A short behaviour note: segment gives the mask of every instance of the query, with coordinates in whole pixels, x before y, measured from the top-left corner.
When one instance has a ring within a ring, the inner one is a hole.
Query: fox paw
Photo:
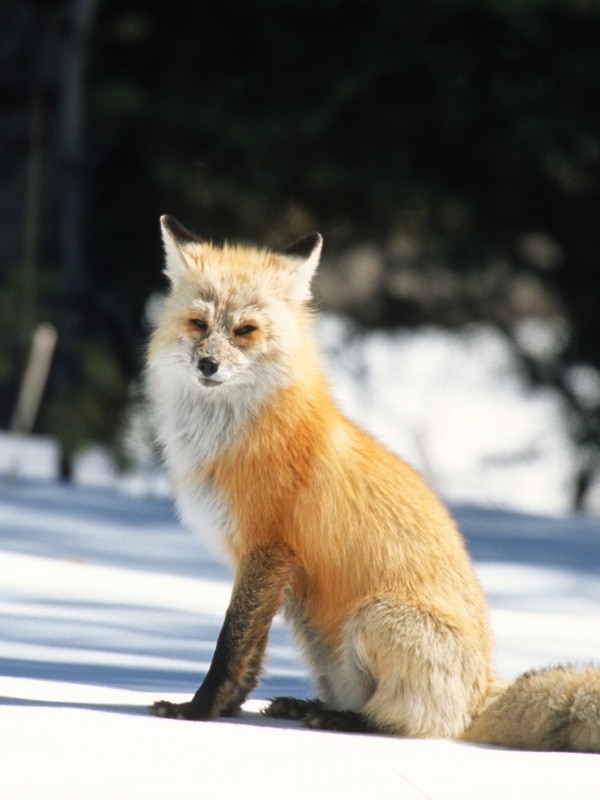
[[[340,732],[375,732],[375,730],[361,714],[351,711],[339,711],[322,707],[319,709],[315,709],[306,714],[303,719],[303,724],[312,729],[333,731]]]
[[[222,708],[219,712],[220,717],[232,718],[237,717],[241,714],[242,706],[241,702],[233,702]]]
[[[323,708],[323,703],[319,700],[303,700],[291,697],[278,697],[272,699],[269,705],[264,709],[263,714],[272,718],[301,721],[304,721],[308,715],[317,712]]]
[[[174,719],[190,720],[195,718],[192,712],[191,703],[187,702],[183,703],[173,703],[169,701],[159,700],[147,708],[150,714],[158,717]]]
[[[272,700],[270,704],[263,712],[266,716],[281,719],[300,721],[306,726],[313,729],[343,732],[374,732],[375,730],[362,715],[351,711],[340,711],[327,708],[321,700],[302,700],[290,697],[277,697]]]

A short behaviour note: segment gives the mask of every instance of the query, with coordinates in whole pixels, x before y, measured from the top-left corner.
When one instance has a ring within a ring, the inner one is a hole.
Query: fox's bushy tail
[[[487,704],[461,738],[465,740],[500,745],[527,750],[571,751],[600,753],[600,669],[563,666],[527,672],[511,683],[499,682],[494,686]]]

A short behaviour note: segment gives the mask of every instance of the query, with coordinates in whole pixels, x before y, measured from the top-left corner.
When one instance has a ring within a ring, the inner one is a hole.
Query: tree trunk
[[[65,26],[62,44],[62,70],[60,84],[59,129],[59,183],[61,195],[60,202],[59,245],[61,276],[61,317],[59,323],[60,350],[58,356],[57,383],[58,402],[68,404],[74,388],[76,372],[76,346],[80,330],[80,303],[86,283],[84,244],[84,210],[85,166],[84,162],[86,77],[90,36],[97,0],[72,0]],[[61,445],[60,478],[70,480],[72,473],[72,454]]]

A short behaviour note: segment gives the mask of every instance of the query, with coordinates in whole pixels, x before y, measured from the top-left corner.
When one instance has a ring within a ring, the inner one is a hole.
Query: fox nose
[[[205,357],[200,360],[198,365],[201,372],[205,377],[209,377],[213,375],[218,371],[219,365],[217,361],[214,357],[210,356],[209,357]]]

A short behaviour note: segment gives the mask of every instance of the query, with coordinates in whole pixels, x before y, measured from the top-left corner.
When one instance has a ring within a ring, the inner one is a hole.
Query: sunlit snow
[[[524,753],[441,740],[426,741],[308,731],[295,724],[265,719],[258,712],[268,697],[279,693],[311,696],[313,689],[300,655],[278,617],[273,627],[266,674],[238,720],[191,724],[148,716],[145,706],[159,697],[184,700],[195,690],[210,661],[231,588],[231,577],[175,519],[162,473],[149,463],[135,475],[119,479],[99,452],[80,460],[75,486],[54,482],[56,447],[52,441],[1,436],[0,441],[0,749],[0,797],[15,800],[190,798],[390,798],[442,800],[593,800],[600,788],[600,755]],[[330,320],[322,326],[332,383],[344,409],[420,467],[452,504],[490,603],[498,673],[507,679],[531,667],[552,663],[600,661],[600,518],[566,516],[572,453],[561,424],[561,404],[551,395],[529,395],[514,375],[500,343],[475,333],[449,342],[432,330],[419,339],[399,334],[393,348],[383,335],[339,349],[346,336],[341,323]]]

